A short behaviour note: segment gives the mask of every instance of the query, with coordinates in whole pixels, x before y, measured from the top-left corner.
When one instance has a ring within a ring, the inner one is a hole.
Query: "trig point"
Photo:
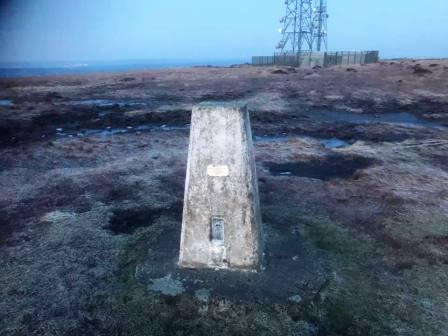
[[[223,268],[249,270],[256,270],[261,260],[261,220],[256,172],[249,116],[246,105],[230,103],[203,103],[193,108],[190,136],[181,239],[179,265],[188,268]]]

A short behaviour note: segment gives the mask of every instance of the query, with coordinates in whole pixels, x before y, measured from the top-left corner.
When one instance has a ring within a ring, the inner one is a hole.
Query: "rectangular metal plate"
[[[224,219],[220,217],[212,217],[211,224],[211,239],[212,243],[221,245],[224,244]]]
[[[208,165],[207,168],[207,175],[213,177],[225,177],[229,176],[229,167],[226,165]]]

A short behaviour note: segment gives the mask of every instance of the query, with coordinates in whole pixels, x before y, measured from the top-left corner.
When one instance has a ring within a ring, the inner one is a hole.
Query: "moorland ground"
[[[448,61],[423,61],[401,60],[361,66],[305,69],[239,66],[228,68],[201,68],[0,80],[0,335],[391,335],[448,335],[448,77]],[[227,101],[244,100],[249,104],[253,128],[265,241],[265,269],[258,273],[247,273],[183,270],[177,267],[190,112],[194,104],[204,101]]]

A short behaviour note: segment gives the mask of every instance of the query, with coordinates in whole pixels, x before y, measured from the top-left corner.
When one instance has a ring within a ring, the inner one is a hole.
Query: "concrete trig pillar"
[[[261,243],[262,232],[257,179],[249,116],[246,105],[238,104],[223,104],[203,103],[193,108],[190,136],[181,239],[179,265],[188,268],[222,268],[252,270],[257,269],[261,261],[262,250]]]

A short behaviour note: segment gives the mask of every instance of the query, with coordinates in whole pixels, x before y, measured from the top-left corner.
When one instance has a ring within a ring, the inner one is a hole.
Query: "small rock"
[[[42,224],[54,224],[72,217],[76,215],[75,214],[70,212],[64,212],[57,210],[55,211],[49,212],[47,213],[38,220]]]
[[[308,74],[304,77],[302,78],[306,80],[309,79],[318,78],[322,76],[317,73],[306,73]]]
[[[328,95],[324,97],[327,100],[335,101],[339,101],[344,100],[344,96],[342,95]]]
[[[174,279],[170,276],[172,275],[168,275],[164,277],[159,279],[151,279],[152,283],[149,287],[149,289],[158,292],[160,292],[165,295],[172,296],[177,296],[185,292],[185,288],[184,288],[182,283],[180,280]]]
[[[433,72],[432,71],[428,69],[423,68],[420,64],[416,64],[416,65],[412,67],[414,74],[421,75],[429,74]]]
[[[288,74],[289,72],[285,70],[281,69],[275,69],[277,70],[273,70],[272,73],[273,74]]]
[[[302,301],[302,297],[301,296],[297,294],[297,295],[292,296],[288,298],[288,301],[295,303],[300,303]]]
[[[208,302],[208,301],[210,297],[210,290],[206,289],[200,289],[195,291],[195,296],[198,300],[199,301],[204,303]]]

